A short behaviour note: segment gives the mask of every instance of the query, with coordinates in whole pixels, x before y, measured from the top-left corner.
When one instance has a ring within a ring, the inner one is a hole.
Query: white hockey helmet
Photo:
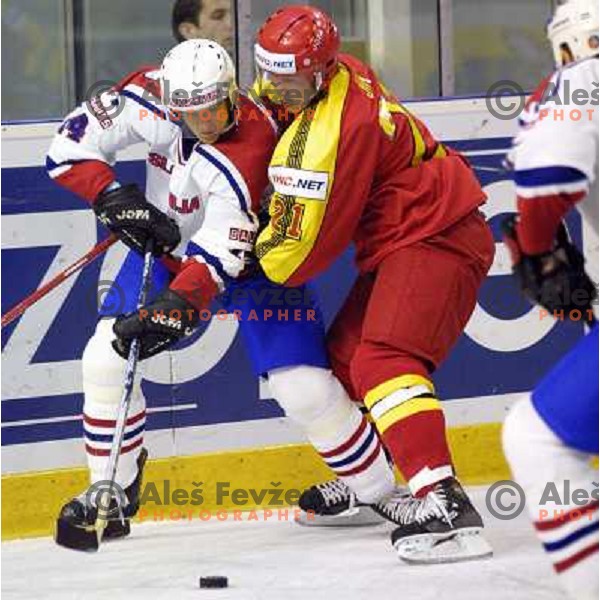
[[[558,6],[552,18],[548,24],[547,31],[548,38],[552,44],[556,65],[563,66],[562,51],[567,46],[576,61],[591,56],[598,54],[599,13],[597,0],[567,0]]]
[[[235,69],[232,59],[224,48],[214,41],[206,39],[190,39],[179,44],[169,51],[162,62],[161,71],[161,91],[163,104],[176,111],[196,111],[209,108],[227,98],[233,104],[237,90]]]

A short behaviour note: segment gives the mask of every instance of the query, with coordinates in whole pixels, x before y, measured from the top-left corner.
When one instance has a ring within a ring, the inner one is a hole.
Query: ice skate
[[[57,519],[55,538],[57,544],[67,548],[78,550],[89,550],[90,532],[94,532],[98,510],[94,503],[94,497],[97,492],[91,494],[89,489],[63,506]],[[115,498],[111,500],[108,523],[103,534],[103,540],[123,538],[130,534],[130,521],[135,515],[139,509],[139,501],[144,467],[148,454],[143,447],[137,459],[138,474],[132,484],[124,490],[127,502],[122,508],[122,516]]]
[[[386,520],[379,515],[368,505],[360,502],[356,496],[344,482],[338,479],[334,479],[312,486],[303,492],[299,500],[299,506],[302,512],[296,522],[301,525],[319,527],[353,527],[375,525],[382,524]]]
[[[439,483],[424,498],[417,498],[413,496],[395,497],[384,507],[378,504],[378,511],[399,526],[391,533],[391,541],[401,560],[410,564],[426,564],[456,562],[490,557],[493,550],[483,536],[483,520],[457,480],[452,478]]]

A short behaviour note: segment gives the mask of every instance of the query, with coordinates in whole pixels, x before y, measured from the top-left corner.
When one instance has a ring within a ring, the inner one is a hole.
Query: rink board
[[[268,385],[253,377],[235,321],[212,319],[184,346],[154,359],[143,387],[148,404],[147,443],[152,458],[149,480],[175,479],[187,490],[193,480],[242,482],[242,486],[269,487],[274,480],[291,489],[327,477],[327,470],[270,396]],[[71,494],[85,486],[85,458],[82,445],[80,356],[94,327],[98,287],[113,277],[123,251],[117,245],[103,258],[69,280],[2,332],[3,537],[48,534],[57,507]],[[458,471],[467,482],[482,483],[507,475],[499,443],[500,421],[518,395],[528,391],[549,367],[583,334],[583,326],[544,319],[519,297],[509,274],[509,259],[502,245],[497,244],[497,256],[466,332],[435,378],[438,390],[444,400]],[[85,203],[52,183],[44,172],[45,152],[57,123],[4,125],[2,140],[2,314],[85,252],[106,235]],[[516,123],[491,119],[481,99],[412,103],[410,107],[426,120],[438,137],[467,154],[491,199],[484,209],[498,241],[500,217],[514,208],[514,191],[502,164]],[[354,278],[351,250],[317,282],[326,319],[329,323]],[[144,149],[138,146],[124,153],[117,168],[120,180],[144,183]],[[571,232],[590,257],[597,254],[597,239],[588,232],[576,214],[569,221]]]

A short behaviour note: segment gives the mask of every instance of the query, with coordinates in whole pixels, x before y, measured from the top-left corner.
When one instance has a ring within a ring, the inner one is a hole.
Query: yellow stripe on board
[[[280,499],[296,490],[300,491],[313,484],[328,479],[333,475],[309,444],[300,444],[241,451],[149,460],[145,473],[145,484],[151,484],[163,498],[165,481],[169,480],[171,499],[175,489],[185,490],[189,495],[198,488],[193,483],[203,482],[202,486],[204,502],[199,506],[172,503],[164,506],[150,501],[143,506],[147,514],[145,521],[169,519],[171,511],[184,514],[188,511],[246,510],[250,510],[258,507],[280,509],[279,505],[269,506],[273,493],[267,493],[260,504],[249,498],[245,504],[235,504],[231,493],[221,504],[217,503],[216,482],[230,482],[229,490],[254,490],[258,494],[262,490],[283,489]],[[52,535],[56,517],[60,508],[66,501],[82,492],[88,484],[87,469],[77,468],[2,476],[2,540]],[[459,478],[465,484],[484,484],[510,477],[502,452],[500,438],[501,424],[482,424],[449,429],[449,439]]]

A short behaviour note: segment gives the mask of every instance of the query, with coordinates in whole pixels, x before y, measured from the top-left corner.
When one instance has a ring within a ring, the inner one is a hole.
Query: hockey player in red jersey
[[[287,6],[274,12],[259,30],[254,56],[259,75],[258,86],[270,101],[288,108],[295,116],[278,143],[270,163],[269,177],[274,189],[270,202],[270,223],[257,239],[256,252],[263,270],[272,281],[297,286],[323,272],[353,241],[359,275],[329,333],[328,348],[335,372],[355,399],[363,399],[393,460],[407,480],[412,493],[385,512],[398,524],[391,539],[401,559],[411,562],[436,562],[489,556],[491,549],[483,538],[481,518],[456,479],[445,432],[444,414],[430,377],[461,334],[475,306],[478,290],[492,263],[494,246],[491,232],[478,209],[486,197],[464,157],[443,145],[388,91],[369,67],[353,57],[339,53],[339,36],[335,23],[322,10],[309,6]]]

